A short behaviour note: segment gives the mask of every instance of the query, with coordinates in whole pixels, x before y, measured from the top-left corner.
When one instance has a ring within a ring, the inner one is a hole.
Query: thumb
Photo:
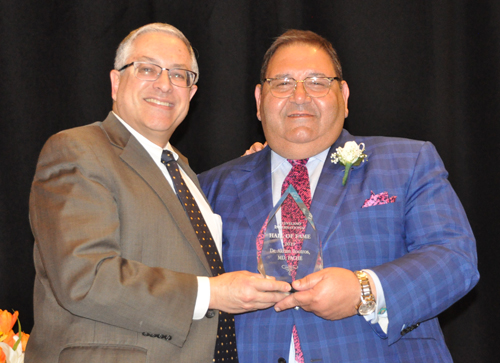
[[[298,291],[302,291],[314,288],[321,281],[329,275],[326,274],[326,270],[319,270],[321,271],[314,272],[306,276],[301,279],[297,280],[292,283],[293,288],[297,290]]]
[[[293,281],[292,284],[293,288],[299,291],[302,291],[307,290],[311,288],[316,284],[310,274],[301,279]]]

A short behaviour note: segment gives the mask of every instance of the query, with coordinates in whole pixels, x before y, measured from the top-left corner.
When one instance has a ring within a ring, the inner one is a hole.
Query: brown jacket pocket
[[[59,363],[88,363],[92,362],[109,363],[146,363],[147,357],[147,351],[143,348],[131,346],[109,345],[86,345],[82,346],[72,346],[64,348],[59,355]]]

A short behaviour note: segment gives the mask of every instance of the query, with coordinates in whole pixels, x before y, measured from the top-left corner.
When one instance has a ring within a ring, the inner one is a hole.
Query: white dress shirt
[[[273,205],[277,204],[281,197],[281,191],[282,185],[286,177],[292,168],[292,165],[283,157],[272,151],[271,156],[272,189]],[[377,295],[377,306],[375,312],[369,315],[365,316],[365,319],[373,324],[379,323],[384,332],[387,332],[388,319],[384,294],[380,281],[376,274],[370,270],[362,270],[370,274],[375,284]],[[311,194],[311,200],[313,199],[315,190],[317,185],[326,159],[328,155],[329,148],[312,157],[310,157],[306,165],[309,174]],[[295,363],[295,350],[292,336],[291,340],[290,353],[288,362]],[[381,311],[381,315],[376,313]]]
[[[209,229],[222,260],[222,222],[221,217],[217,214],[213,213],[210,207],[199,190],[193,182],[179,165],[182,177],[186,183],[191,193],[195,199]],[[115,113],[113,113],[116,117],[139,142],[152,158],[167,180],[175,193],[175,189],[171,177],[166,168],[161,162],[161,158],[163,149],[171,151],[177,161],[179,157],[168,142],[164,149],[160,147],[149,140],[130,126]],[[193,320],[199,320],[203,318],[208,310],[210,299],[210,285],[209,278],[205,276],[198,276],[198,291],[197,298],[193,315]]]

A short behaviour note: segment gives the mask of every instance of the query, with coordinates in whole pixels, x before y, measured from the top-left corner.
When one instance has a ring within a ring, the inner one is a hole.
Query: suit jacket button
[[[281,356],[278,360],[278,363],[286,363],[286,360],[282,357]]]
[[[216,315],[216,311],[209,309],[206,314],[207,319],[208,318],[212,318]]]

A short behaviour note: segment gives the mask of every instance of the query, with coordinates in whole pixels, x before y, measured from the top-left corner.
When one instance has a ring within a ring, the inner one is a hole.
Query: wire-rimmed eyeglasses
[[[271,94],[275,97],[280,98],[288,98],[293,94],[297,86],[297,83],[302,82],[308,95],[312,97],[323,97],[327,95],[330,89],[331,83],[334,80],[340,81],[340,77],[319,77],[314,76],[310,77],[306,77],[305,79],[298,81],[293,78],[286,77],[278,78],[268,78],[263,81],[269,82]]]
[[[125,65],[117,71],[121,71],[132,65],[134,66],[134,73],[135,77],[141,80],[146,81],[156,81],[160,77],[162,72],[166,70],[168,73],[169,78],[171,83],[176,86],[186,88],[191,87],[194,83],[198,74],[192,71],[180,68],[172,68],[170,69],[161,67],[155,64],[146,62],[140,62],[136,61]]]

